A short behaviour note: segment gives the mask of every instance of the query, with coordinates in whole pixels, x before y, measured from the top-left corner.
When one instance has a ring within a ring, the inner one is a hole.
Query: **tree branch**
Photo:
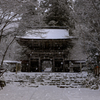
[[[8,20],[7,20],[1,30],[0,42],[1,42],[3,31],[4,33],[4,28],[8,25],[9,25],[12,19],[16,17],[14,16],[17,16],[17,14],[15,14]]]
[[[1,67],[3,67],[3,62],[7,52],[11,44],[12,44],[16,37],[14,37],[7,47],[3,55],[3,57],[1,63]]]

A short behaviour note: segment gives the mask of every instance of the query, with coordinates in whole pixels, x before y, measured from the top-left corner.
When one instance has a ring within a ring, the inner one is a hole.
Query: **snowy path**
[[[31,99],[32,100],[69,100],[67,96],[67,94],[66,96],[63,90],[63,89],[58,88],[53,86],[46,86],[44,87],[42,86],[38,88],[38,89],[34,94]]]
[[[29,99],[33,94],[35,92],[36,88],[23,87],[19,86],[19,87],[15,85],[11,85],[13,86],[9,85],[3,88],[5,89],[1,90],[0,91],[0,100],[29,100]]]
[[[58,88],[55,86],[40,86],[37,88],[25,86],[26,87],[18,86],[18,84],[9,84],[2,90],[0,90],[0,100],[100,100],[100,89],[98,90],[93,90],[84,88],[84,89],[82,88],[78,89],[80,88]]]
[[[81,89],[78,88],[74,89],[76,88],[71,89],[73,88],[59,88],[51,86],[47,86],[43,87],[44,86],[38,88],[38,89],[34,94],[31,99],[32,100],[100,100],[100,90],[95,90],[87,89],[79,88]]]

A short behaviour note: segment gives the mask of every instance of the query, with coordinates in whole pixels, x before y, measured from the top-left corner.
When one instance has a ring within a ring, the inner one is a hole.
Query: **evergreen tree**
[[[52,25],[59,26],[67,26],[72,29],[73,27],[74,29],[74,23],[72,21],[71,11],[70,7],[73,6],[70,4],[72,3],[67,0],[46,0],[48,1],[44,0],[43,2],[42,0],[41,6],[45,8],[44,13],[45,13],[44,16],[44,21],[45,21],[47,25],[54,26]]]
[[[19,25],[25,28],[22,29],[33,28],[34,26],[38,26],[43,24],[42,18],[41,9],[40,9],[38,0],[30,0],[32,1],[25,4],[24,5],[25,10],[26,8],[26,12],[23,14],[22,19],[22,23]]]

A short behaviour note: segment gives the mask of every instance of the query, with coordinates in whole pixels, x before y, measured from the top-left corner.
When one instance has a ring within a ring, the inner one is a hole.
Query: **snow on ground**
[[[8,82],[7,85],[2,89],[4,90],[0,89],[0,100],[100,100],[100,89],[96,90],[95,90],[88,88],[59,88],[56,86],[50,85],[52,86],[48,85],[40,85],[40,84],[38,85],[36,81],[36,84],[30,83],[26,80],[26,76],[30,76],[30,78],[33,77],[33,78],[35,77],[42,76],[40,75],[48,76],[52,77],[60,75],[61,78],[63,75],[63,79],[66,74],[69,78],[69,76],[72,77],[71,75],[75,76],[79,77],[78,78],[82,76],[87,77],[87,73],[83,73],[79,74],[75,73],[16,73],[18,74],[8,72],[4,74],[5,78],[5,80],[10,80],[9,84]],[[19,79],[24,80],[24,83],[18,82]]]
[[[55,86],[40,86],[37,88],[25,86],[26,87],[20,86],[17,84],[19,83],[15,83],[11,84],[7,84],[6,88],[5,86],[3,90],[0,90],[0,100],[100,100],[100,90],[94,90],[83,88],[58,88]]]

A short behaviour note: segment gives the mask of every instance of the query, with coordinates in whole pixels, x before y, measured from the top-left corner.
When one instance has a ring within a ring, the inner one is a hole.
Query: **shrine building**
[[[22,46],[24,46],[28,48],[26,52],[27,58],[27,60],[23,60],[22,58],[22,72],[41,72],[46,70],[47,69],[52,72],[64,72],[73,71],[72,67],[69,66],[71,66],[70,62],[76,62],[74,61],[69,60],[69,55],[71,47],[71,42],[74,38],[74,37],[69,35],[69,33],[66,27],[36,27],[32,29],[31,29],[26,32],[24,36],[17,36],[17,42]],[[44,65],[44,62],[48,62],[47,64],[45,63]]]

